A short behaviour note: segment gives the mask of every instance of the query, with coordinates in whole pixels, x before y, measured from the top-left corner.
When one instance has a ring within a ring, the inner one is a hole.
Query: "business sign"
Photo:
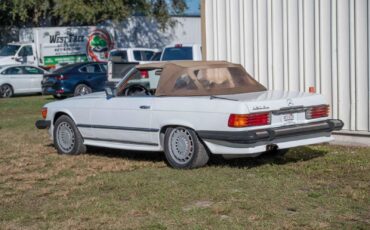
[[[86,50],[89,60],[94,61],[100,62],[101,61],[107,61],[109,56],[109,51],[114,48],[114,42],[112,38],[109,33],[105,30],[100,29],[96,29],[89,34],[88,37],[86,45]]]
[[[43,61],[43,65],[48,66],[54,66],[63,63],[69,63],[82,62],[90,60],[95,61],[106,61],[108,58],[109,52],[114,46],[114,41],[108,32],[102,29],[98,29],[92,26],[87,27],[62,27],[40,28],[35,28],[33,32],[33,40],[39,49],[39,56]]]

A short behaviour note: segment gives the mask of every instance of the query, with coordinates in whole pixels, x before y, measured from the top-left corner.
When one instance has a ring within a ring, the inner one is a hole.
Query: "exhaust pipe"
[[[266,145],[266,150],[267,152],[272,151],[276,151],[278,149],[278,145],[274,144],[268,144],[270,145]]]

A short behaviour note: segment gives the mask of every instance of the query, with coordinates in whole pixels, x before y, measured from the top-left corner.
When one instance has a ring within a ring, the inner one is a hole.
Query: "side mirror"
[[[15,57],[15,59],[14,57],[15,61],[20,62],[22,62],[22,58],[20,57]]]
[[[107,99],[111,99],[111,98],[115,97],[115,89],[111,87],[105,87],[105,90],[104,88],[106,95]]]

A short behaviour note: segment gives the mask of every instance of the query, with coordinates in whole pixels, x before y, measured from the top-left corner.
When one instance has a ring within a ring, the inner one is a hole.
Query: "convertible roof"
[[[137,65],[135,69],[142,70],[147,70],[162,69],[155,95],[158,96],[199,96],[222,95],[242,93],[264,91],[266,88],[253,79],[240,64],[235,64],[224,61],[172,61],[168,62],[159,62]]]

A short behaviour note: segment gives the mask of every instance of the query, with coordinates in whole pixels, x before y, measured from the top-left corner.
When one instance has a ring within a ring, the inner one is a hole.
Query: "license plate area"
[[[286,114],[282,114],[281,117],[281,122],[284,124],[293,124],[297,122],[297,113],[284,113]]]

